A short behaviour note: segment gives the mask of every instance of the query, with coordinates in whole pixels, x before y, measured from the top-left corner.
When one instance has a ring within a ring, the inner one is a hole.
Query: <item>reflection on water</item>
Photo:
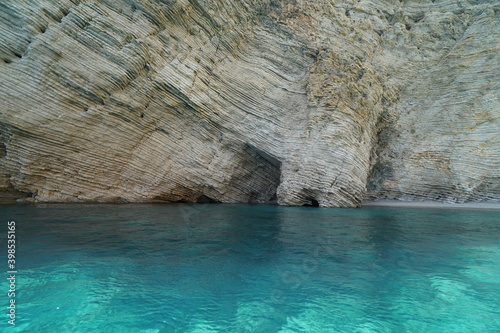
[[[500,332],[500,250],[497,212],[380,208],[358,209],[325,209],[243,205],[180,205],[78,205],[2,206],[2,215],[17,222],[18,250],[18,320],[13,332],[371,332]],[[7,282],[3,280],[0,288],[7,290]],[[1,240],[4,249],[6,240],[3,234]],[[0,253],[5,263],[6,253]]]

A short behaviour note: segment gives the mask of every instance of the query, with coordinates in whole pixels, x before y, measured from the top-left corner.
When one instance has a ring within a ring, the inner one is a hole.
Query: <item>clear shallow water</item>
[[[3,221],[0,260],[6,268],[6,246],[7,220],[16,220],[17,252],[17,326],[9,327],[6,315],[0,325],[0,332],[261,332],[500,332],[500,212],[383,208],[351,209],[288,208],[272,206],[179,204],[175,205],[78,205],[0,206]],[[0,292],[2,305],[6,307],[9,302],[5,292]],[[2,279],[0,290],[8,291],[7,279]]]

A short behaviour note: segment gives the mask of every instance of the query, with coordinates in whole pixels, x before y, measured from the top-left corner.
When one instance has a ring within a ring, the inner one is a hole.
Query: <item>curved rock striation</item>
[[[32,0],[21,3],[11,0],[0,3],[0,190],[8,197],[27,197],[38,202],[273,202],[285,205],[358,206],[363,198],[387,198],[411,200],[478,201],[500,201],[500,165],[499,6],[496,1],[399,1],[199,0]]]

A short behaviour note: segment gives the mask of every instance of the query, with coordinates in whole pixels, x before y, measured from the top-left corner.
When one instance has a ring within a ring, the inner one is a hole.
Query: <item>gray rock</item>
[[[38,202],[261,202],[274,202],[285,205],[359,206],[362,199],[440,200],[449,202],[500,201],[500,163],[499,6],[497,1],[362,1],[184,0],[109,0],[92,3],[78,0],[34,0],[23,2],[8,0],[0,4],[0,190],[8,197],[28,197]]]

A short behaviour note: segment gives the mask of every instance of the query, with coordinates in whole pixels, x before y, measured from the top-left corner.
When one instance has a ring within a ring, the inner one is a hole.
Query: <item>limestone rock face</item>
[[[500,3],[490,2],[495,6],[488,6],[488,2],[477,2],[476,6],[467,9],[452,3],[451,12],[447,15],[448,25],[435,27],[435,34],[446,37],[449,41],[437,55],[419,65],[418,70],[403,91],[400,98],[389,110],[394,122],[381,131],[378,163],[373,170],[374,177],[368,187],[372,196],[410,200],[421,199],[431,199],[452,202],[483,201],[499,201],[500,195],[500,9]]]
[[[0,6],[0,190],[9,197],[26,197],[39,202],[76,202],[80,201],[125,202],[161,201],[168,202],[277,202],[284,205],[359,206],[363,198],[423,199],[453,201],[500,201],[500,6],[496,0],[473,1],[325,0],[95,0],[6,0]]]

